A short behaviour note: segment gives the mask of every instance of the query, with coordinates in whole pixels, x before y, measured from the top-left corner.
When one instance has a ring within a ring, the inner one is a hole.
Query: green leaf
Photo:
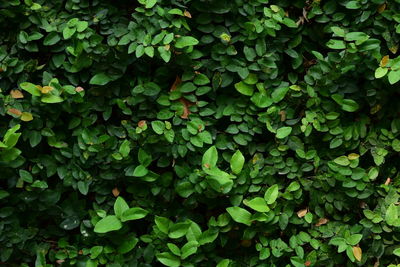
[[[393,254],[399,257],[400,257],[400,248],[395,248],[397,249],[393,250]]]
[[[110,215],[103,218],[96,223],[94,230],[94,232],[99,233],[105,233],[118,230],[122,228],[122,225],[120,221],[117,217],[113,215]]]
[[[155,216],[155,223],[158,229],[162,232],[166,234],[168,234],[169,228],[169,226],[173,223],[167,218],[159,216]]]
[[[202,158],[202,166],[203,170],[206,169],[210,169],[216,166],[216,165],[218,158],[218,154],[217,150],[215,146],[211,146],[204,154]]]
[[[167,245],[171,252],[177,256],[181,256],[181,252],[179,248],[179,247],[172,243],[167,243]]]
[[[387,73],[388,72],[388,68],[386,68],[378,67],[375,71],[375,78],[380,78],[384,77]]]
[[[183,48],[185,47],[197,45],[199,42],[196,38],[189,36],[184,36],[177,38],[175,45],[176,48]]]
[[[358,103],[353,100],[349,99],[344,99],[342,102],[342,108],[344,111],[351,112],[357,111],[359,107]]]
[[[64,99],[57,95],[47,94],[45,95],[43,95],[41,99],[42,102],[52,104],[56,103],[60,103],[64,101]]]
[[[20,88],[26,91],[32,95],[35,96],[41,96],[41,91],[33,84],[28,82],[24,82],[20,84]]]
[[[233,155],[230,161],[230,165],[232,172],[239,175],[242,170],[244,163],[245,159],[243,155],[240,151],[241,150],[237,150]]]
[[[126,140],[124,140],[119,149],[119,152],[124,158],[128,156],[130,152],[131,148],[130,147],[130,141]]]
[[[192,255],[196,253],[199,245],[197,241],[190,241],[184,245],[181,249],[181,259],[183,260]]]
[[[145,0],[145,8],[149,8],[147,9],[154,7],[154,6],[157,2],[157,0]]]
[[[176,256],[172,254],[169,252],[164,252],[156,255],[156,257],[158,260],[159,261],[166,266],[173,267],[179,267],[181,262],[180,263],[180,259]]]
[[[340,40],[336,40],[332,39],[333,40],[329,40],[326,45],[328,45],[326,46],[332,49],[345,49],[346,47],[346,45],[344,41]]]
[[[28,171],[24,170],[19,170],[19,174],[21,179],[26,182],[28,183],[32,183],[33,182],[33,178],[31,174]]]
[[[152,128],[154,131],[155,132],[160,135],[163,134],[165,127],[165,123],[161,121],[152,121],[151,124]]]
[[[265,199],[268,205],[274,204],[277,198],[278,198],[279,192],[279,188],[277,184],[276,184],[274,185],[273,185],[267,189],[264,195],[264,199]]]
[[[107,75],[104,73],[99,73],[94,76],[93,76],[89,82],[90,84],[95,85],[104,85],[110,82],[111,80],[111,78]]]
[[[48,34],[43,41],[43,44],[46,46],[51,46],[55,44],[61,40],[61,39],[57,32],[52,32]]]
[[[394,84],[398,82],[400,79],[400,70],[391,70],[388,75],[388,79],[390,84]]]
[[[363,236],[361,235],[363,234],[354,234],[345,239],[349,245],[354,246],[358,244],[361,240]]]
[[[292,131],[292,128],[290,127],[282,127],[278,129],[276,135],[277,138],[282,139],[290,135]]]
[[[281,87],[274,90],[271,95],[273,101],[276,103],[281,102],[279,101],[283,100],[290,88],[291,87]]]
[[[125,200],[121,197],[118,197],[115,202],[114,205],[114,212],[116,216],[120,219],[121,219],[122,215],[125,211],[129,209],[129,207]]]
[[[244,209],[239,207],[230,207],[225,209],[227,210],[227,211],[234,221],[250,226],[251,224],[251,213]]]
[[[337,158],[333,161],[337,164],[341,166],[348,166],[350,163],[350,161],[347,156],[341,156]]]
[[[180,222],[182,223],[177,223],[172,225],[169,229],[169,231],[168,236],[171,238],[176,239],[181,237],[185,235],[186,235],[187,232],[190,226],[190,223],[184,222]]]
[[[258,197],[256,197],[250,200],[244,200],[244,204],[254,210],[260,212],[267,212],[270,210],[268,206],[267,207],[267,203],[264,198]]]
[[[224,259],[222,260],[218,263],[216,267],[229,267],[229,266],[231,262],[232,261],[228,259]]]
[[[387,224],[391,226],[395,226],[396,225],[399,218],[398,209],[398,208],[394,203],[390,204],[386,211],[385,220]]]
[[[138,177],[142,177],[148,174],[148,170],[145,166],[141,165],[139,165],[134,169],[133,176]]]
[[[203,85],[209,84],[210,82],[209,78],[205,75],[200,73],[201,74],[197,74],[193,81],[194,83],[195,84],[200,86]]]
[[[134,208],[130,208],[124,211],[121,216],[121,221],[123,222],[128,221],[141,219],[145,217],[148,213],[149,212],[139,207],[132,207]]]
[[[252,96],[254,92],[254,87],[243,82],[238,82],[240,83],[236,83],[235,86],[236,90],[242,94],[248,96]]]
[[[34,188],[37,188],[44,189],[48,188],[48,184],[44,181],[37,180],[33,182],[31,186]]]

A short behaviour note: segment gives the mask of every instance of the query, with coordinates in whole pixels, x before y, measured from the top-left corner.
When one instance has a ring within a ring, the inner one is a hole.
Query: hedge
[[[107,266],[111,267],[128,266],[221,266],[400,266],[400,212],[399,208],[400,166],[400,107],[399,103],[400,59],[399,55],[400,19],[400,0],[394,0],[117,0],[7,0],[0,3],[0,263],[10,266]]]

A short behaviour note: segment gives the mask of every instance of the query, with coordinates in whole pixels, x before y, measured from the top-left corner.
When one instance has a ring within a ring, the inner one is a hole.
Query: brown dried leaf
[[[17,90],[11,90],[10,94],[12,98],[17,99],[23,98],[24,97],[23,93],[19,90],[15,89]]]
[[[80,92],[84,91],[85,90],[81,87],[79,86],[75,88],[75,91],[79,93]]]
[[[114,197],[118,197],[120,193],[119,189],[116,187],[112,190],[112,193]]]
[[[7,112],[17,116],[21,116],[22,112],[19,110],[14,108],[10,108],[6,111],[9,111]]]
[[[140,120],[138,123],[138,127],[143,128],[146,124],[146,120]]]
[[[353,253],[354,256],[357,261],[361,261],[362,257],[362,249],[360,247],[356,246],[355,245],[352,249]]]
[[[314,225],[318,227],[325,224],[328,223],[329,220],[326,218],[320,218],[318,222],[319,223],[317,223]]]
[[[177,86],[182,82],[180,77],[178,76],[176,76],[176,78],[170,89],[170,91],[172,91],[176,90]]]
[[[389,185],[391,182],[391,178],[387,178],[384,184],[387,185]]]
[[[300,218],[304,217],[308,212],[308,211],[307,207],[306,209],[299,210],[297,213],[297,216]]]

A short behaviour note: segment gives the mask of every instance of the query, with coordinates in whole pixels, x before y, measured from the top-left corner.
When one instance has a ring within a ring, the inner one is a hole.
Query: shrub
[[[396,100],[399,96],[400,64],[398,49],[400,27],[399,0],[282,1],[264,0],[113,0],[10,0],[0,2],[0,111],[1,115],[0,170],[0,261],[10,266],[219,266],[385,266],[400,263],[399,198],[400,106]]]

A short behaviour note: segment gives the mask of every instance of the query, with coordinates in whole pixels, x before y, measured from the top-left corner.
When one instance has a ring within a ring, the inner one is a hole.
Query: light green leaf
[[[119,219],[114,215],[109,215],[97,222],[94,229],[94,232],[99,233],[105,233],[118,230],[122,228],[122,225]]]
[[[375,71],[375,78],[380,78],[384,77],[387,73],[388,72],[388,68],[386,68],[378,67]]]
[[[125,200],[121,197],[118,197],[115,202],[114,205],[114,212],[116,216],[120,219],[122,215],[125,211],[129,209],[129,207]]]
[[[291,131],[292,133],[292,128],[290,127],[282,127],[278,129],[276,135],[277,138],[282,139],[290,135]]]
[[[154,7],[154,6],[157,2],[157,0],[146,0],[145,3],[145,8],[150,8]]]
[[[241,82],[235,84],[235,87],[237,91],[244,95],[248,96],[252,96],[254,92],[254,87],[251,85],[249,85],[241,81]]]
[[[243,203],[247,206],[256,211],[261,212],[267,212],[271,209],[267,206],[267,203],[264,198],[258,197],[256,197],[250,200],[244,200]]]
[[[199,42],[196,38],[189,36],[184,36],[177,38],[175,45],[176,48],[184,48],[184,47],[197,45]]]
[[[400,70],[391,70],[388,75],[388,79],[390,84],[394,84],[398,82],[400,79]]]
[[[390,204],[386,211],[385,220],[387,224],[391,226],[395,226],[396,225],[399,218],[398,209],[398,208],[394,203]]]
[[[20,84],[20,88],[26,91],[32,95],[35,96],[40,96],[41,94],[40,89],[36,87],[37,86],[33,84],[28,82],[24,82]]]
[[[203,170],[206,169],[210,169],[216,166],[216,165],[218,158],[218,154],[217,150],[215,146],[211,146],[204,154],[202,158],[202,166]]]
[[[184,245],[181,249],[181,258],[182,260],[185,259],[191,255],[195,254],[197,251],[199,245],[197,241],[190,241]]]
[[[251,224],[251,213],[244,209],[239,207],[230,207],[225,209],[227,210],[227,211],[234,221],[250,226]]]
[[[230,165],[232,172],[239,175],[242,170],[244,163],[245,159],[240,150],[237,150],[233,155],[230,161]]]
[[[176,256],[169,252],[164,252],[156,255],[156,257],[158,260],[159,261],[166,266],[173,267],[179,267],[180,265],[180,259]]]
[[[275,184],[268,188],[264,195],[264,199],[265,199],[268,205],[274,204],[277,198],[278,198],[279,192],[279,188],[277,184]]]
[[[347,156],[341,156],[335,159],[334,160],[335,163],[341,166],[347,166],[351,163],[350,162]]]
[[[134,208],[130,208],[124,211],[121,216],[121,221],[123,222],[132,220],[136,220],[144,218],[148,213],[149,212],[139,207],[132,207]]]

